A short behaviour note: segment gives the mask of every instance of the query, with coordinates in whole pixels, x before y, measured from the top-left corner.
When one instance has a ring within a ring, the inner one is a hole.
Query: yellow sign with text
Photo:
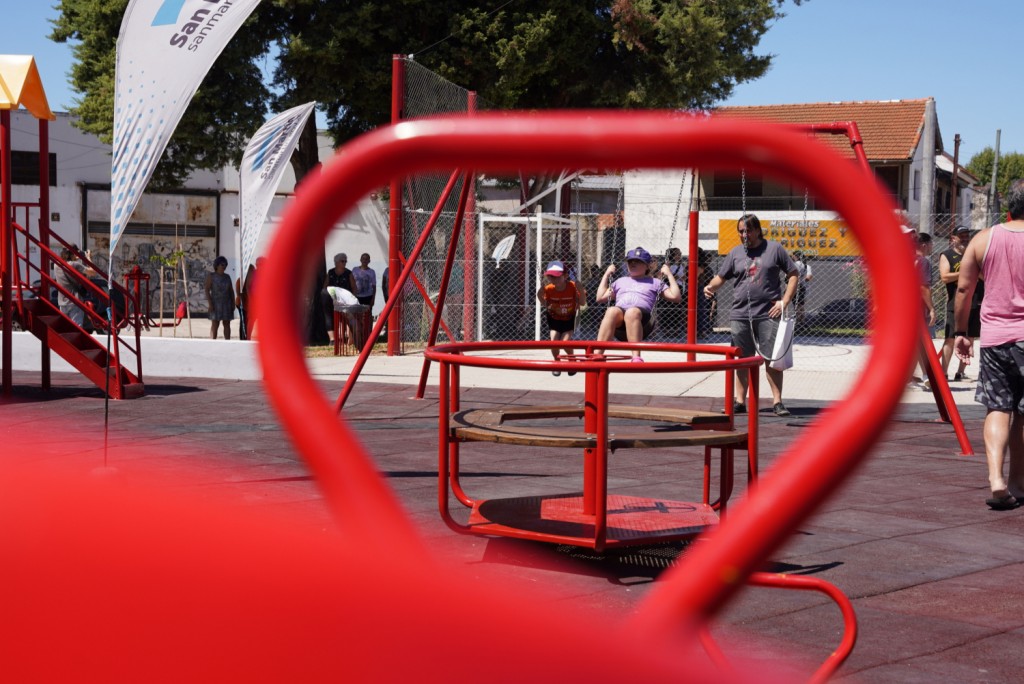
[[[861,250],[851,231],[843,221],[833,220],[799,220],[782,219],[778,220],[760,220],[765,239],[778,242],[791,254],[795,251],[800,251],[805,255],[811,257],[853,257],[860,256]],[[724,255],[741,243],[736,229],[737,220],[733,219],[720,219],[718,227],[719,237],[719,253]]]

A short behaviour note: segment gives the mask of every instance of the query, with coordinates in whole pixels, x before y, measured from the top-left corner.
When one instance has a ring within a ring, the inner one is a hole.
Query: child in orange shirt
[[[545,306],[551,341],[560,340],[564,341],[572,339],[575,325],[577,311],[586,305],[585,292],[574,282],[568,279],[564,265],[561,261],[556,260],[549,263],[545,272],[548,283],[537,291],[537,300]],[[559,357],[559,348],[552,348],[551,352],[556,361]],[[572,354],[572,348],[564,348],[565,354]],[[556,370],[551,373],[557,377],[562,373]],[[568,371],[569,376],[575,375],[575,371]]]

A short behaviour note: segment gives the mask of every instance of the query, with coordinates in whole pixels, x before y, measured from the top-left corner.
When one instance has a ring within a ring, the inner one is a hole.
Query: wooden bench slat
[[[608,417],[655,421],[662,421],[695,425],[700,424],[716,424],[721,423],[728,424],[729,418],[724,414],[716,412],[701,411],[693,409],[677,408],[658,408],[638,406],[616,405],[608,405]]]
[[[585,410],[581,404],[574,405],[523,407],[512,407],[496,409],[473,409],[459,412],[452,417],[460,424],[475,426],[493,426],[502,425],[510,421],[563,418],[582,418]],[[608,405],[608,418],[618,418],[676,423],[687,425],[728,425],[729,417],[721,413],[679,408],[658,408],[623,405]]]
[[[460,427],[453,430],[453,435],[459,439],[471,441],[481,441],[528,446],[562,447],[567,448],[595,448],[597,443],[595,435],[588,435],[580,430],[553,428],[519,427]]]
[[[747,433],[740,431],[708,430],[688,430],[690,431],[666,432],[649,431],[643,432],[612,432],[609,436],[609,449],[613,450],[629,448],[652,448],[676,446],[680,447],[699,446],[714,446],[745,445],[747,440]]]
[[[554,417],[573,417],[583,410],[570,407],[534,407],[525,409],[497,410],[476,409],[458,412],[452,416],[452,434],[454,438],[466,441],[481,441],[529,446],[538,446],[572,448],[593,448],[597,446],[596,436],[583,430],[583,426],[558,426],[548,427],[505,424],[501,421],[514,414],[515,419]],[[616,427],[609,430],[608,448],[612,450],[630,448],[648,448],[710,445],[715,446],[746,445],[747,432],[718,429],[694,429],[683,422],[668,426],[660,425]],[[657,421],[664,420],[664,415],[653,416],[631,408],[624,417]]]

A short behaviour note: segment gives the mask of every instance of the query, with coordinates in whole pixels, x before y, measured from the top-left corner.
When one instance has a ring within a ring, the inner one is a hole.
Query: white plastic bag
[[[782,371],[789,369],[793,366],[793,339],[795,328],[795,318],[787,316],[786,310],[784,309],[777,329],[772,356],[768,363],[771,368]]]

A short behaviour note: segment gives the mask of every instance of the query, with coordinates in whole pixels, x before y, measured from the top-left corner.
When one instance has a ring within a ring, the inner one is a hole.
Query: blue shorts
[[[990,410],[1009,412],[1013,411],[1024,416],[1024,340],[991,347],[981,347],[979,377],[976,390],[975,400]]]

